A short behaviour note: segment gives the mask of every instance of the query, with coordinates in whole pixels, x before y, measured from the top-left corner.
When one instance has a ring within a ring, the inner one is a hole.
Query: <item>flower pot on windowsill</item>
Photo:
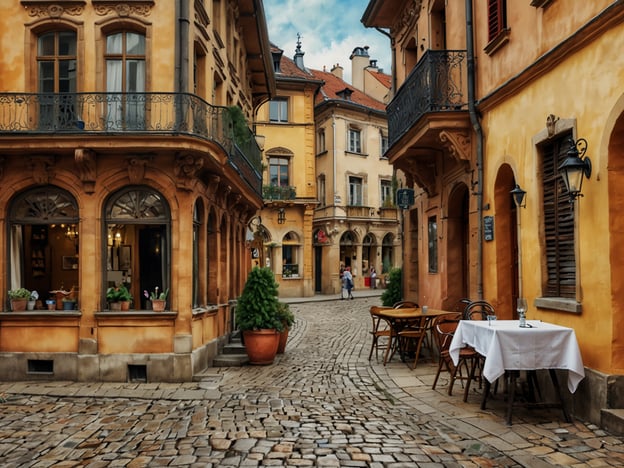
[[[109,305],[110,310],[113,311],[120,311],[121,309],[121,302],[110,302]]]
[[[151,300],[152,306],[152,310],[156,312],[161,312],[165,310],[166,303],[166,299],[153,299]]]
[[[68,311],[75,310],[76,302],[77,301],[63,300],[63,310]]]
[[[130,301],[122,301],[119,303],[122,311],[129,311],[130,307]]]
[[[46,300],[47,309],[51,311],[56,309],[56,300]]]
[[[28,300],[26,299],[12,299],[11,302],[11,306],[13,311],[25,311],[27,307],[27,304]]]

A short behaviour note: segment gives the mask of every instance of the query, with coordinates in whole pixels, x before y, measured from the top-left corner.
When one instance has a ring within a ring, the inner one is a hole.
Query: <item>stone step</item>
[[[601,427],[610,432],[617,435],[621,435],[624,434],[624,409],[601,409]]]
[[[249,363],[249,359],[246,353],[242,354],[221,354],[216,356],[213,360],[213,367],[240,367]]]
[[[225,345],[220,353],[224,355],[237,354],[245,354],[246,352],[245,346],[239,341],[237,343],[236,341]]]

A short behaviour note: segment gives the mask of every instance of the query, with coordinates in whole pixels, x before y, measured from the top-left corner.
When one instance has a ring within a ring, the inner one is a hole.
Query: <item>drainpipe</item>
[[[473,8],[472,0],[465,0],[466,18],[466,37],[467,59],[467,78],[468,106],[471,124],[476,134],[477,154],[477,212],[478,216],[477,243],[477,296],[480,301],[483,297],[483,224],[482,220],[483,216],[483,142],[484,138],[482,129],[477,114],[475,104],[475,74],[474,51]]]
[[[177,44],[178,59],[176,65],[178,77],[177,91],[181,93],[188,92],[189,86],[189,7],[189,0],[179,0],[178,25],[178,34],[176,38]]]

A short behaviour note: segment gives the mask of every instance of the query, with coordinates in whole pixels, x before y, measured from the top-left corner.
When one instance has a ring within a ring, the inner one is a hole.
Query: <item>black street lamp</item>
[[[519,208],[521,207],[526,208],[526,202],[524,205],[523,203],[526,193],[518,184],[516,184],[514,189],[510,192],[513,198],[515,205]]]
[[[588,145],[586,139],[580,138],[575,143],[573,139],[570,139],[570,147],[567,153],[567,157],[562,164],[558,168],[561,174],[570,198],[570,203],[574,203],[576,198],[583,196],[581,192],[583,177],[590,178],[592,170],[591,160],[587,157],[584,157]]]

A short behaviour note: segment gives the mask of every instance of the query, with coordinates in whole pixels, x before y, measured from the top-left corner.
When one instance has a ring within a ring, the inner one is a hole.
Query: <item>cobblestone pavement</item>
[[[446,395],[446,380],[441,380],[436,391],[430,389],[436,368],[432,363],[420,363],[413,371],[397,359],[386,366],[367,359],[370,347],[368,308],[379,303],[379,297],[291,305],[297,318],[286,351],[270,366],[211,369],[200,382],[179,384],[78,383],[64,382],[0,382],[0,467],[139,467],[182,466],[205,467],[227,466],[406,467],[460,467],[624,466],[624,441],[584,422],[564,423],[559,411],[515,411],[513,426],[505,426],[503,402],[494,402],[486,412],[479,409],[480,395],[478,387],[463,404],[460,387],[453,396]]]

